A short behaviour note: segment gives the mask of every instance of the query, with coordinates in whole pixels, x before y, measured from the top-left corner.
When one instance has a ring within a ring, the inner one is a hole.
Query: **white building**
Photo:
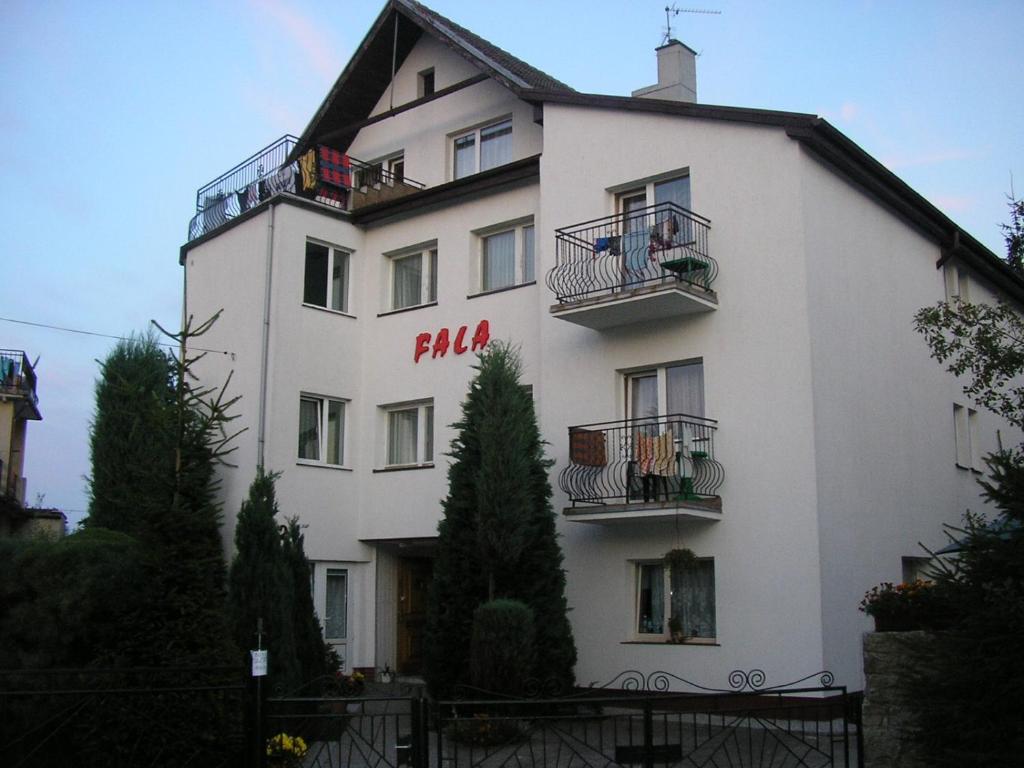
[[[200,319],[225,309],[203,346],[231,350],[233,359],[208,357],[202,370],[207,384],[222,381],[231,368],[243,427],[235,469],[224,470],[225,542],[231,547],[233,519],[260,462],[278,472],[281,509],[303,519],[321,619],[349,668],[417,670],[432,549],[447,483],[445,451],[484,336],[519,343],[548,449],[582,684],[606,681],[624,669],[663,670],[712,686],[723,686],[730,670],[763,668],[771,685],[826,669],[851,688],[861,687],[860,637],[870,624],[856,609],[865,589],[883,580],[897,581],[922,553],[918,541],[942,545],[940,526],[976,503],[979,456],[995,447],[996,419],[973,409],[912,328],[913,311],[955,293],[1024,299],[1024,284],[986,249],[824,120],[811,115],[711,106],[678,100],[695,91],[693,52],[675,40],[658,50],[660,83],[631,98],[578,93],[411,0],[390,0],[300,139],[289,137],[200,191],[189,242],[181,250],[188,312]],[[308,192],[289,164],[324,146],[332,163],[352,156],[351,191],[328,183]],[[673,547],[690,547],[701,559],[697,577],[672,585],[660,559]],[[670,644],[670,615],[679,613],[688,642]]]

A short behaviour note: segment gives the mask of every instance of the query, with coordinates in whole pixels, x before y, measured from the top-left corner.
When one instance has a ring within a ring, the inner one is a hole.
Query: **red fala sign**
[[[456,355],[461,355],[468,351],[476,352],[484,349],[490,338],[489,323],[487,319],[479,321],[467,346],[467,340],[468,326],[464,325],[459,328],[453,342],[448,328],[441,328],[435,336],[428,332],[418,334],[415,341],[414,362],[418,363],[423,356],[429,353],[431,358],[444,357],[450,349]]]

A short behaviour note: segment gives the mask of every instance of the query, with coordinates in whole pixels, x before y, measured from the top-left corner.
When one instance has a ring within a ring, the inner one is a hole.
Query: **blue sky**
[[[88,434],[97,364],[115,343],[110,339],[29,327],[11,319],[118,335],[146,329],[151,318],[173,327],[179,315],[182,273],[176,259],[195,205],[195,190],[284,133],[300,134],[383,5],[380,1],[244,0],[149,2],[6,0],[0,7],[5,43],[0,49],[0,222],[5,240],[0,248],[0,347],[23,349],[38,362],[41,421],[30,425],[27,468],[30,501],[39,493],[77,521],[87,508]],[[815,113],[824,116],[995,252],[1004,252],[999,226],[1007,218],[1006,197],[1014,174],[1018,196],[1024,195],[1024,104],[1019,97],[1024,6],[1021,2],[726,2],[697,3],[722,15],[680,15],[674,19],[674,35],[698,51],[698,99],[706,103]],[[429,6],[581,91],[623,95],[657,80],[654,53],[665,27],[664,2],[480,2],[433,0]]]

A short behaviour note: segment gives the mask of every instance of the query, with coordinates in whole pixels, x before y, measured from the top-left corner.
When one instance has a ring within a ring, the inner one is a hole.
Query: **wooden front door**
[[[422,670],[427,600],[432,574],[433,561],[427,558],[404,558],[399,560],[398,575],[397,665],[398,672],[404,674],[419,674]]]

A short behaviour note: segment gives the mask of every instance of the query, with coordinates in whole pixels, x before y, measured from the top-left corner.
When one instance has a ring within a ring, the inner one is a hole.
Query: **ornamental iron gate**
[[[481,696],[429,703],[420,698],[400,697],[311,699],[281,698],[267,700],[265,734],[283,733],[303,736],[310,748],[302,764],[307,768],[400,768],[614,768],[667,766],[682,768],[851,768],[862,765],[860,738],[860,695],[835,684],[827,671],[779,686],[767,686],[762,670],[732,672],[727,690],[704,687],[667,672],[624,672],[601,688],[589,688],[571,695],[513,699]]]

